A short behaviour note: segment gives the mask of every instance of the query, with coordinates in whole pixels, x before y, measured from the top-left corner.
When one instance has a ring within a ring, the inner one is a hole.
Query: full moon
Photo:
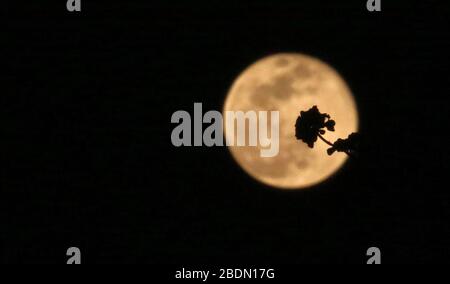
[[[319,140],[313,149],[295,138],[295,122],[301,111],[305,111],[316,105],[322,113],[328,113],[337,124],[335,132],[328,132],[325,136],[328,140],[333,142],[340,138],[347,138],[349,134],[358,131],[358,112],[352,93],[342,77],[332,67],[318,59],[301,54],[278,54],[263,59],[248,67],[234,82],[226,98],[223,111],[225,119],[227,111],[280,111],[280,150],[278,155],[272,158],[261,158],[260,153],[260,147],[229,147],[230,152],[242,169],[252,177],[262,183],[276,188],[292,190],[308,188],[323,182],[336,173],[344,164],[348,157],[342,153],[336,153],[332,156],[328,156],[326,151],[329,146]]]

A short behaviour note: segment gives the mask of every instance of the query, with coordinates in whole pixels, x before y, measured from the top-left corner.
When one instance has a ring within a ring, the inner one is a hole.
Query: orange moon
[[[223,111],[226,120],[226,111],[280,111],[280,150],[278,155],[272,158],[261,158],[260,153],[260,147],[229,147],[230,152],[242,169],[252,177],[262,183],[280,189],[294,190],[307,188],[322,183],[336,173],[344,164],[348,157],[342,153],[337,153],[329,157],[326,152],[328,146],[321,141],[317,142],[315,148],[311,150],[306,144],[295,139],[295,122],[301,111],[308,110],[316,104],[322,113],[328,113],[337,123],[335,132],[328,132],[325,136],[328,140],[333,142],[340,138],[347,138],[349,134],[358,131],[358,113],[356,104],[350,89],[338,72],[327,64],[316,58],[301,54],[277,54],[260,60],[249,67],[239,76],[233,84],[226,98]]]

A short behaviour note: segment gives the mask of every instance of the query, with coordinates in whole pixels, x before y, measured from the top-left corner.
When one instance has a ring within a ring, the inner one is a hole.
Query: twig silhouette
[[[334,144],[325,139],[322,135],[319,134],[318,136],[321,140],[327,144],[332,147],[334,146]]]
[[[323,135],[325,135],[327,131],[335,131],[336,122],[331,119],[330,115],[321,113],[316,105],[309,110],[301,112],[296,122],[296,138],[303,141],[305,143],[311,148],[313,148],[318,139],[319,139],[331,147],[327,151],[328,155],[332,155],[336,152],[342,152],[351,157],[356,157],[359,147],[359,134],[353,133],[346,139],[339,139],[334,143],[327,140]]]

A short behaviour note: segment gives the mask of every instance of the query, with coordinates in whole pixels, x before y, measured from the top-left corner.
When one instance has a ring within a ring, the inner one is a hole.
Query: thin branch
[[[321,134],[318,134],[318,136],[321,140],[327,144],[332,147],[334,147],[334,144],[325,139]]]

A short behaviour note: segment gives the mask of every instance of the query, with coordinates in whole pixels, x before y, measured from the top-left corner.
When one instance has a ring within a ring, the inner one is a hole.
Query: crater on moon
[[[280,151],[278,156],[271,158],[260,158],[260,147],[229,147],[231,154],[244,171],[257,180],[267,185],[283,189],[300,189],[312,186],[320,183],[327,179],[340,169],[348,158],[345,154],[336,154],[330,157],[326,153],[327,146],[323,143],[317,143],[314,149],[309,149],[307,145],[296,140],[295,135],[295,123],[300,111],[307,110],[316,104],[321,111],[329,114],[337,123],[336,132],[328,132],[326,137],[333,142],[339,138],[344,138],[358,129],[358,114],[354,99],[349,88],[340,75],[331,67],[318,59],[300,54],[278,54],[263,59],[248,67],[235,81],[226,99],[224,107],[224,117],[227,111],[280,111]]]

